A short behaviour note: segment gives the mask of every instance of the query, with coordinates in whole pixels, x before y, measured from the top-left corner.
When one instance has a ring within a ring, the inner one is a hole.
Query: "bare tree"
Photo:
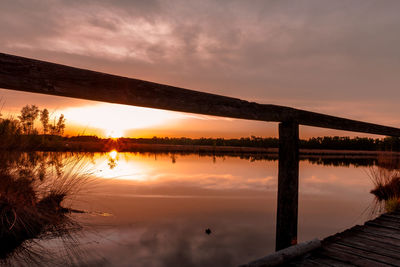
[[[25,105],[21,110],[21,115],[19,116],[18,117],[22,125],[23,132],[28,135],[33,133],[34,131],[34,122],[38,116],[39,114],[39,110],[37,106],[35,105]]]
[[[59,135],[63,135],[65,127],[65,123],[66,119],[65,119],[63,114],[61,114],[57,123],[57,132]]]
[[[56,124],[56,120],[54,117],[54,120],[53,124],[49,124],[50,133],[53,135],[63,135],[65,127],[65,121],[66,121],[63,114],[61,114]]]
[[[43,134],[46,134],[48,132],[49,128],[49,113],[47,109],[46,108],[41,111],[40,112],[40,120],[42,124],[43,128]]]

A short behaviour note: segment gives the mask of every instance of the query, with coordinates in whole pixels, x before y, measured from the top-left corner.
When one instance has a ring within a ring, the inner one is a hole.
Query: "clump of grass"
[[[80,225],[72,219],[70,215],[74,210],[63,205],[63,201],[68,198],[72,197],[82,190],[89,180],[89,173],[82,172],[84,165],[79,159],[65,164],[60,163],[60,159],[57,159],[55,153],[53,158],[46,153],[35,154],[33,155],[23,154],[16,160],[3,164],[0,168],[0,263],[6,263],[9,257],[29,248],[28,241],[35,238],[58,237],[64,238],[70,236],[72,232],[80,229]]]
[[[376,185],[374,189],[370,191],[373,194],[381,201],[383,200],[386,201],[390,199],[400,198],[400,177],[395,176],[391,178],[391,180],[381,184]]]
[[[393,212],[400,209],[400,171],[397,169],[389,169],[375,166],[369,169],[369,176],[375,187],[369,192],[376,196],[375,197],[376,203],[380,211]]]

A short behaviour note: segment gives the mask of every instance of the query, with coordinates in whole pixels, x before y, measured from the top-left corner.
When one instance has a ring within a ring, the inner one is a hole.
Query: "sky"
[[[196,90],[230,96],[265,104],[277,104],[370,122],[400,127],[400,119],[398,115],[400,54],[400,17],[398,13],[400,2],[395,0],[359,0],[236,1],[146,0],[1,0],[0,5],[0,52],[48,61]],[[277,136],[277,124],[221,118],[116,105],[74,99],[17,92],[0,89],[3,116],[15,116],[24,104],[32,104],[48,108],[53,116],[63,113],[67,120],[66,133],[71,134],[97,134],[101,136],[121,135],[137,137],[166,136],[210,137]],[[300,133],[302,137],[330,135],[356,135],[352,133],[301,126]],[[103,114],[103,119],[99,121],[99,114]]]

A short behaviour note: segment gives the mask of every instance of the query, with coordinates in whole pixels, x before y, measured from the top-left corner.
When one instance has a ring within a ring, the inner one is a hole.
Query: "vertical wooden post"
[[[276,233],[276,251],[283,249],[292,245],[297,244],[298,205],[298,186],[299,180],[298,176],[299,172],[299,127],[298,123],[292,122],[283,122],[279,124],[279,162],[278,185],[277,210]]]

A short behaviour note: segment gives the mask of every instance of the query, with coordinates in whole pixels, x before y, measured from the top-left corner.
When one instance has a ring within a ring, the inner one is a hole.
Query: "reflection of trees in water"
[[[115,168],[117,165],[117,159],[111,158],[113,157],[108,157],[107,161],[108,160],[107,164],[111,170]]]
[[[176,163],[177,157],[175,153],[173,153],[170,155],[171,159],[171,163],[174,164]]]
[[[108,163],[107,163],[109,167],[111,170],[115,168],[117,165],[119,159],[119,155],[117,151],[115,150],[112,151],[108,153],[107,154],[107,159]]]
[[[63,205],[64,200],[78,193],[88,181],[88,177],[81,173],[83,166],[80,160],[75,158],[71,160],[69,153],[0,153],[0,160],[2,164],[0,168],[0,262],[4,264],[31,265],[43,265],[43,261],[50,263],[57,259],[57,263],[61,259],[66,263],[70,265],[78,262],[77,253],[77,245],[74,236],[81,228],[79,224],[70,217],[73,210]],[[47,239],[56,239],[62,242],[64,252],[59,255],[41,251],[40,247],[34,244]],[[52,255],[47,257],[43,255]]]
[[[387,157],[372,155],[347,155],[343,154],[333,155],[325,154],[327,155],[312,155],[300,154],[300,161],[306,161],[312,164],[328,166],[343,167],[348,167],[352,166],[357,167],[379,165],[377,166],[387,167],[387,160],[382,160]],[[137,155],[144,157],[151,157],[157,160],[157,156],[165,156],[170,157],[172,163],[176,163],[179,156],[197,155],[201,158],[211,158],[214,164],[219,159],[224,160],[227,158],[238,158],[243,160],[247,160],[251,162],[264,161],[278,161],[278,154],[269,153],[243,153],[235,152],[237,153],[207,152],[201,152],[197,153],[189,152],[128,152],[126,153]],[[400,165],[400,157],[389,157],[392,165]]]
[[[315,157],[301,157],[301,160],[306,160],[312,164],[328,166],[341,167],[348,167],[352,166],[356,167],[365,166],[373,166],[378,164],[378,159],[375,157],[341,157],[323,156],[317,157],[313,156]]]

